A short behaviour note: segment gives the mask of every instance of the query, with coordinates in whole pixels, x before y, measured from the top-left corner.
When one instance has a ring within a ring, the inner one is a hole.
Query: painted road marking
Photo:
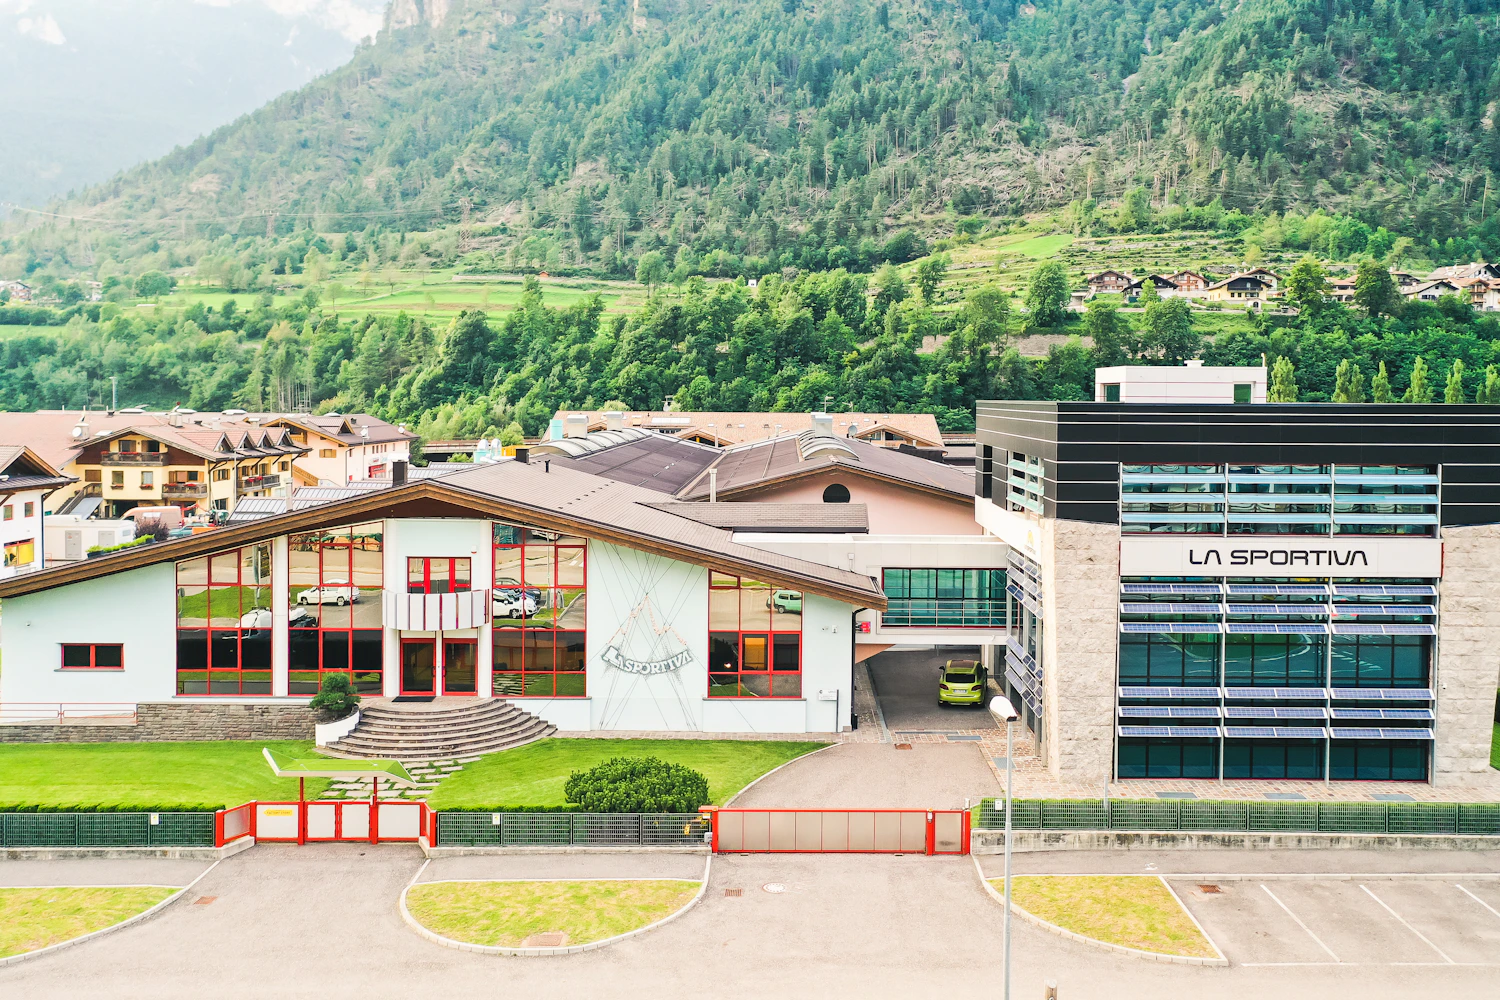
[[[1455,885],[1459,890],[1467,895],[1497,917],[1500,917],[1500,912],[1483,900],[1461,885]]]
[[[1365,892],[1395,918],[1399,922],[1430,947],[1449,964],[1455,964],[1452,959],[1427,937],[1410,924],[1366,886],[1361,884],[1360,888]]]
[[[1342,960],[1282,901],[1270,890],[1268,886],[1262,884],[1261,887],[1291,918],[1300,927],[1337,963],[1342,964]]]

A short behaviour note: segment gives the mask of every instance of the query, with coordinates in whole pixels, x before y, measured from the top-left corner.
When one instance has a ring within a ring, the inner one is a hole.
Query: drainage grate
[[[742,897],[744,891],[740,888],[726,888],[724,891],[724,897],[731,897],[735,898]]]
[[[1203,894],[1220,894],[1222,891],[1218,885],[1212,884],[1199,884],[1198,887]]]

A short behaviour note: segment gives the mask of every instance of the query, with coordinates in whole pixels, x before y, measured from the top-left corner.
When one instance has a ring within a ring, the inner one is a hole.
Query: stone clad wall
[[[1439,623],[1433,684],[1436,689],[1436,743],[1433,784],[1460,784],[1465,776],[1488,773],[1497,688],[1500,684],[1500,578],[1495,557],[1500,551],[1500,525],[1444,527],[1443,575],[1439,588]]]
[[[138,706],[138,725],[91,725],[85,724],[0,726],[0,743],[201,741],[224,740],[310,740],[314,738],[315,716],[304,704],[221,704],[143,703]]]
[[[1119,541],[1117,525],[1045,518],[1041,523],[1041,559],[1043,579],[1043,645],[1045,689],[1046,764],[1058,779],[1101,783],[1112,775],[1118,623]]]

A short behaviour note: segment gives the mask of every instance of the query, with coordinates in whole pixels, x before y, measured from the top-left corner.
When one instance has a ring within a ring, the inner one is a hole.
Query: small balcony
[[[253,491],[276,488],[281,485],[281,474],[265,474],[267,475],[245,476],[240,478],[237,482],[238,489],[242,491]]]
[[[100,459],[100,466],[158,467],[167,465],[167,455],[163,453],[137,452],[110,452],[102,455]]]
[[[206,483],[198,482],[167,482],[162,485],[162,494],[164,498],[189,499],[206,498],[208,494],[208,487]]]
[[[489,620],[491,605],[491,590],[483,589],[443,594],[415,594],[392,590],[383,591],[383,621],[386,626],[398,629],[423,631],[450,630],[480,627]]]

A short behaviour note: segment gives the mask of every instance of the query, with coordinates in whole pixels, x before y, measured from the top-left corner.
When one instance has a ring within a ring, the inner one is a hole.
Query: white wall
[[[475,589],[490,589],[493,578],[493,547],[492,522],[488,520],[391,518],[384,522],[384,588],[405,593],[407,585],[407,557],[440,557],[469,558],[471,562],[471,586]],[[393,697],[400,692],[400,632],[388,627],[385,631],[384,678],[384,695]],[[489,626],[479,636],[479,695],[488,697],[491,656]],[[441,640],[437,644],[437,689],[441,691],[442,645]],[[475,630],[456,631],[455,636],[475,636]],[[409,638],[419,633],[408,633]]]
[[[4,600],[4,626],[0,636],[4,667],[0,674],[0,702],[142,702],[171,700],[176,692],[175,605],[175,565],[156,565]],[[123,643],[124,670],[61,670],[61,643]]]
[[[1104,385],[1117,383],[1120,387],[1120,402],[1129,403],[1234,404],[1234,384],[1251,383],[1251,403],[1266,403],[1268,387],[1267,369],[1263,366],[1208,366],[1191,363],[1180,366],[1119,366],[1095,369],[1095,402],[1105,402]]]
[[[8,521],[0,520],[0,553],[5,544],[30,539],[34,544],[34,557],[32,561],[11,567],[0,566],[0,576],[10,576],[43,568],[45,556],[45,546],[43,534],[43,490],[25,490],[5,498],[2,505],[12,509],[12,519]],[[26,503],[32,503],[33,515],[27,518],[24,512]]]

